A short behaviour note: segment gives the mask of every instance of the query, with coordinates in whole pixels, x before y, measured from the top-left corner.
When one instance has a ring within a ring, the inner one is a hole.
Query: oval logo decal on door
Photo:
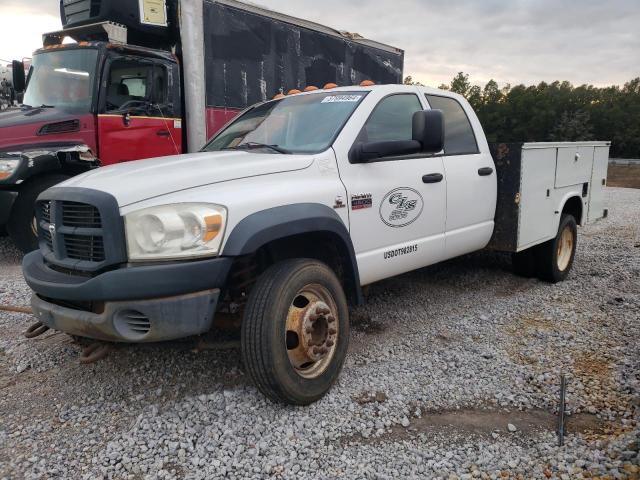
[[[407,226],[417,220],[423,211],[424,205],[423,199],[419,192],[411,188],[396,188],[388,193],[383,199],[380,208],[380,216],[383,222],[387,225],[395,228]]]

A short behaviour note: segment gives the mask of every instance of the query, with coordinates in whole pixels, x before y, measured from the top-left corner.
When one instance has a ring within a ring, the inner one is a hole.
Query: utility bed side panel
[[[557,220],[554,190],[554,183],[556,179],[556,148],[549,147],[537,149],[522,149],[522,166],[519,231],[517,250],[520,251],[554,237],[557,229]]]
[[[494,230],[493,235],[487,248],[491,250],[502,251],[513,251],[517,250],[520,207],[520,193],[522,158],[522,143],[493,143],[489,145],[496,168],[497,180],[497,201]]]
[[[557,142],[555,143],[489,144],[497,171],[498,191],[494,234],[487,248],[496,251],[519,252],[553,238],[557,233],[561,210],[570,197],[579,197],[584,205],[582,223],[590,223],[606,215],[604,199],[610,142]]]
[[[595,147],[594,155],[593,170],[591,175],[589,203],[587,218],[587,222],[590,223],[606,216],[607,214],[604,192],[607,180],[609,149],[608,145],[600,147]]]

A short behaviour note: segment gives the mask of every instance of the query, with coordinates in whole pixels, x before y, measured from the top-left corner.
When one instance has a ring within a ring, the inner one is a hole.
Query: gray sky
[[[346,30],[405,49],[405,74],[432,86],[447,83],[459,70],[468,73],[473,83],[482,84],[492,77],[501,84],[533,84],[541,81],[568,80],[575,84],[590,83],[596,85],[621,84],[640,75],[640,0],[369,0],[361,2],[338,0],[257,0],[261,4],[272,9],[325,24],[341,30]],[[39,46],[41,33],[60,28],[58,0],[0,0],[0,60],[25,57]]]

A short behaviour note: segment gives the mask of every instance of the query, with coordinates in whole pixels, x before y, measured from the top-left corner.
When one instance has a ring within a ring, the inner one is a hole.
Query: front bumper
[[[148,343],[182,338],[207,332],[211,326],[220,293],[219,288],[187,295],[135,301],[105,302],[102,310],[98,313],[65,307],[47,301],[34,294],[31,301],[33,311],[38,320],[49,327],[66,333],[100,340],[133,343]]]
[[[227,257],[203,260],[139,266],[129,266],[108,271],[92,276],[66,273],[53,269],[45,263],[42,253],[37,251],[26,255],[23,261],[23,272],[26,282],[35,292],[32,298],[32,307],[39,321],[52,328],[71,334],[109,341],[132,342],[153,342],[180,338],[207,332],[211,326],[221,291],[224,287],[233,259]]]

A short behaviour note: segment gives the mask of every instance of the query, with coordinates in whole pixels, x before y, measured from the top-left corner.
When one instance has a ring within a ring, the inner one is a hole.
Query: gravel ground
[[[188,341],[149,346],[120,346],[103,362],[88,366],[78,365],[79,346],[64,334],[50,333],[31,341],[19,335],[33,320],[29,315],[0,312],[0,478],[268,478],[581,478],[638,479],[640,426],[640,190],[609,188],[610,218],[581,230],[575,270],[567,281],[555,286],[511,275],[506,257],[483,252],[385,281],[369,288],[367,306],[352,313],[353,335],[349,356],[339,382],[325,399],[307,408],[275,406],[258,393],[243,372],[236,344],[225,342],[201,350]],[[0,304],[27,305],[29,292],[20,275],[19,256],[5,239],[0,239]],[[564,447],[556,447],[555,421],[561,370],[569,376],[568,407],[571,413]]]

